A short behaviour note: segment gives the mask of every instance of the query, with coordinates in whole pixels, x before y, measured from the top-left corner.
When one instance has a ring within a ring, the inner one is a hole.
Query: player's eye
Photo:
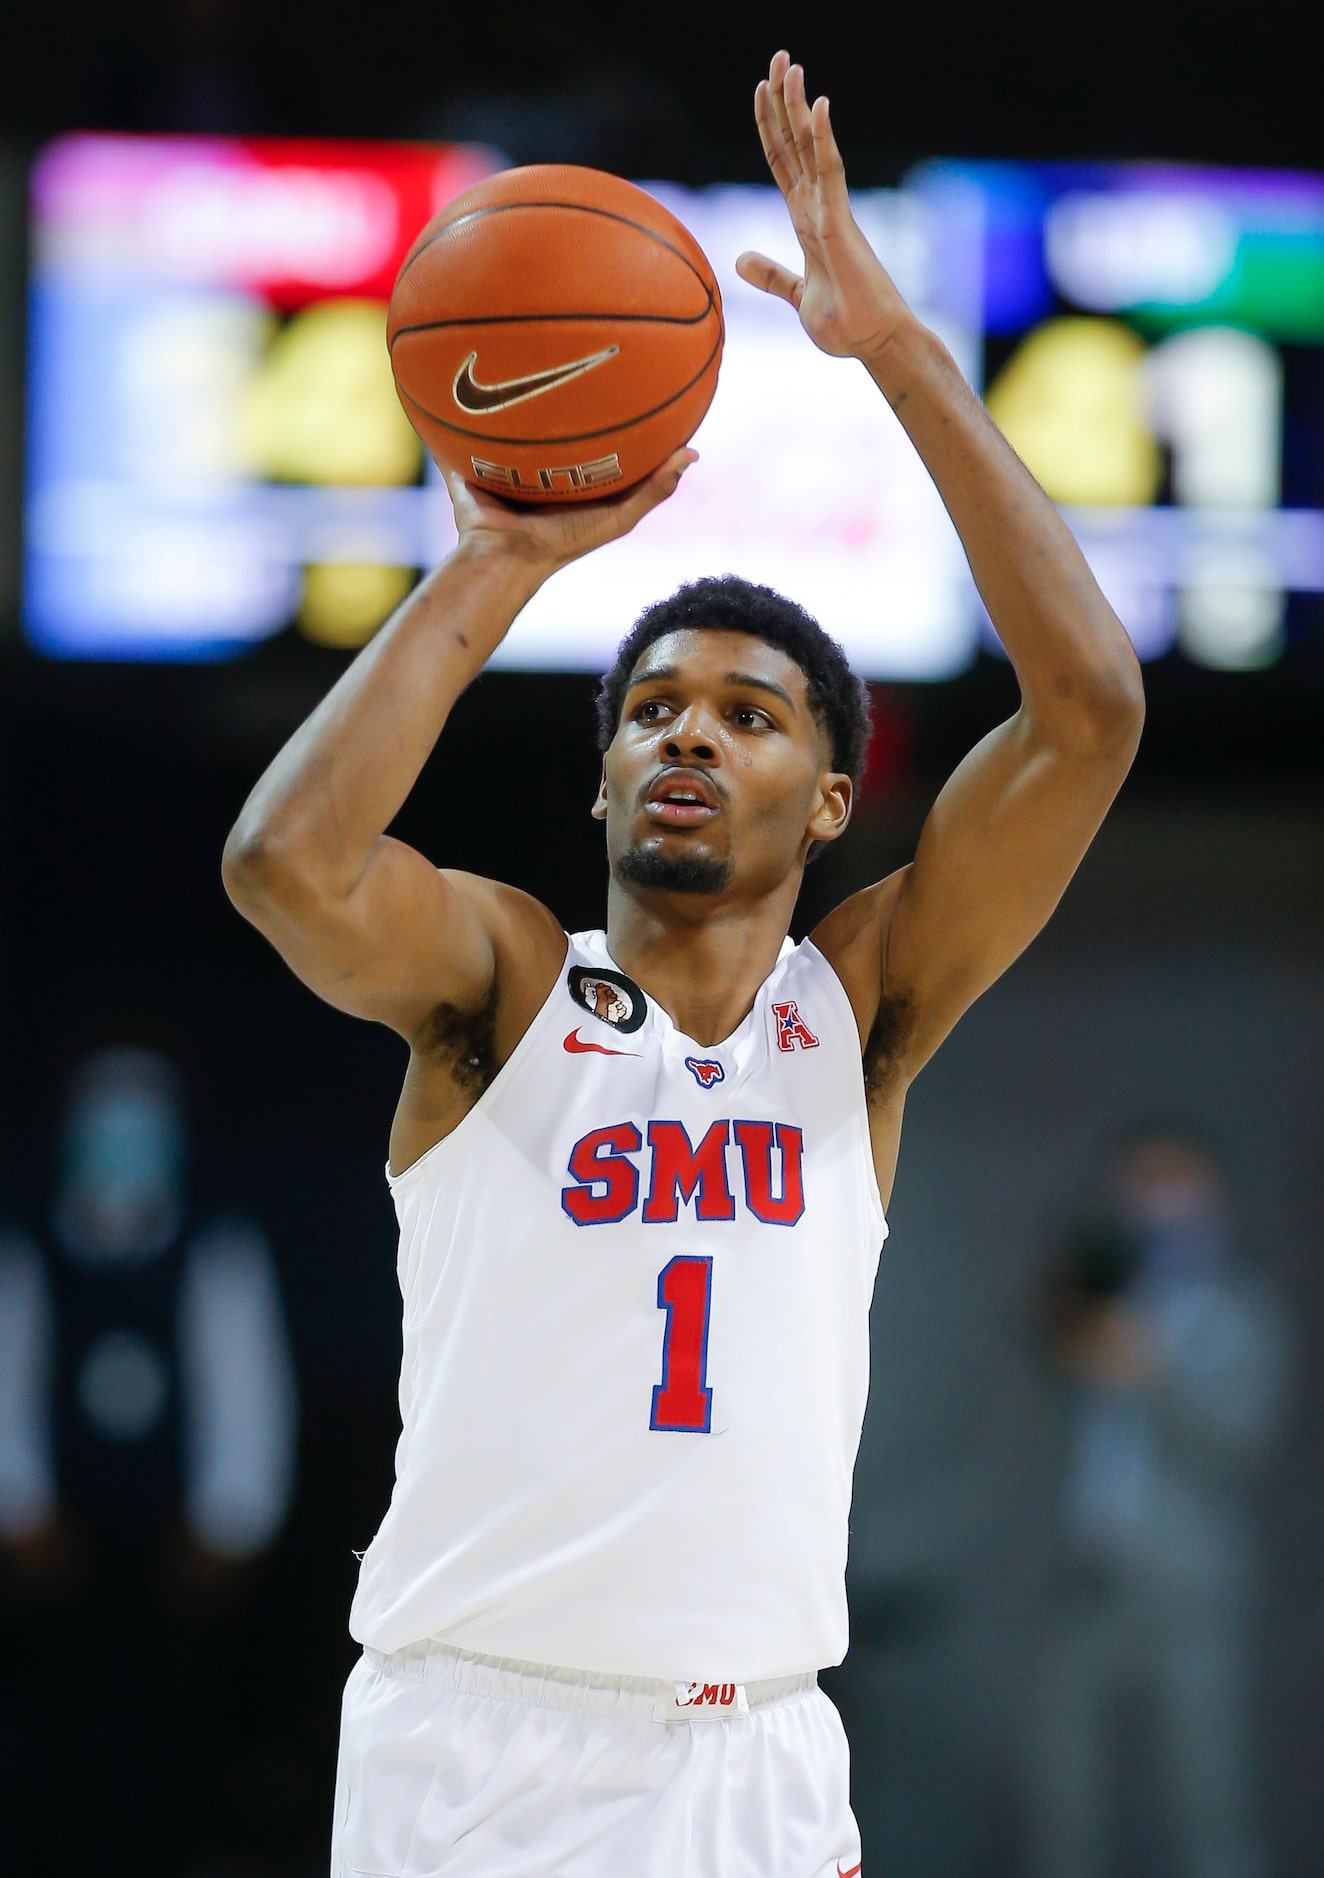
[[[637,706],[633,714],[636,721],[645,724],[652,724],[661,721],[669,708],[662,700],[648,699]]]
[[[764,711],[755,707],[747,706],[738,706],[734,713],[736,724],[743,729],[759,729],[771,727],[772,721]]]

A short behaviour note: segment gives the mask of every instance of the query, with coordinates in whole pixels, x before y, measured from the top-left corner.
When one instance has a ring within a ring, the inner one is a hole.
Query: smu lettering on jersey
[[[814,945],[786,943],[744,1022],[721,1045],[697,1045],[613,963],[602,933],[574,935],[558,982],[507,1064],[455,1131],[390,1183],[399,1219],[404,1341],[395,1488],[385,1521],[364,1558],[350,1628],[362,1643],[389,1652],[429,1636],[478,1653],[686,1683],[697,1675],[737,1684],[814,1669],[844,1656],[847,1514],[868,1381],[867,1309],[886,1227],[871,1159],[858,1033],[842,984]]]

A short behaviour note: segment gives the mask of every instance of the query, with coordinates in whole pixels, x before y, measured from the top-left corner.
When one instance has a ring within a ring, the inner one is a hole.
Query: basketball
[[[568,165],[538,165],[501,172],[455,199],[423,229],[399,271],[390,302],[387,337],[397,390],[407,416],[440,464],[507,498],[529,503],[564,503],[618,493],[645,478],[693,435],[708,408],[716,385],[724,334],[719,290],[712,269],[696,241],[672,214],[638,187],[604,172]]]

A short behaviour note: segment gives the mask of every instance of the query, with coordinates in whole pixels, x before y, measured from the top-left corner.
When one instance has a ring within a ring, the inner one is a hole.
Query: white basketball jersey
[[[844,1576],[851,1483],[869,1381],[867,1315],[885,1224],[873,1170],[857,1027],[841,982],[813,943],[786,943],[744,1022],[719,1046],[698,1046],[612,962],[603,933],[575,935],[553,991],[507,1063],[455,1131],[390,1183],[399,1220],[404,1343],[395,1490],[383,1525],[364,1558],[350,1626],[357,1640],[387,1653],[428,1637],[468,1651],[612,1674],[754,1682],[839,1662],[848,1644]]]

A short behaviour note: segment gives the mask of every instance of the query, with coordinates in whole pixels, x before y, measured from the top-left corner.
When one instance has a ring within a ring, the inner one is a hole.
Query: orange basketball
[[[400,269],[389,308],[388,342],[397,389],[407,416],[438,461],[483,487],[519,501],[557,503],[617,493],[645,477],[694,434],[714,394],[724,336],[720,295],[711,267],[696,241],[674,216],[639,188],[610,174],[576,166],[539,165],[502,172],[455,199],[423,230]]]

